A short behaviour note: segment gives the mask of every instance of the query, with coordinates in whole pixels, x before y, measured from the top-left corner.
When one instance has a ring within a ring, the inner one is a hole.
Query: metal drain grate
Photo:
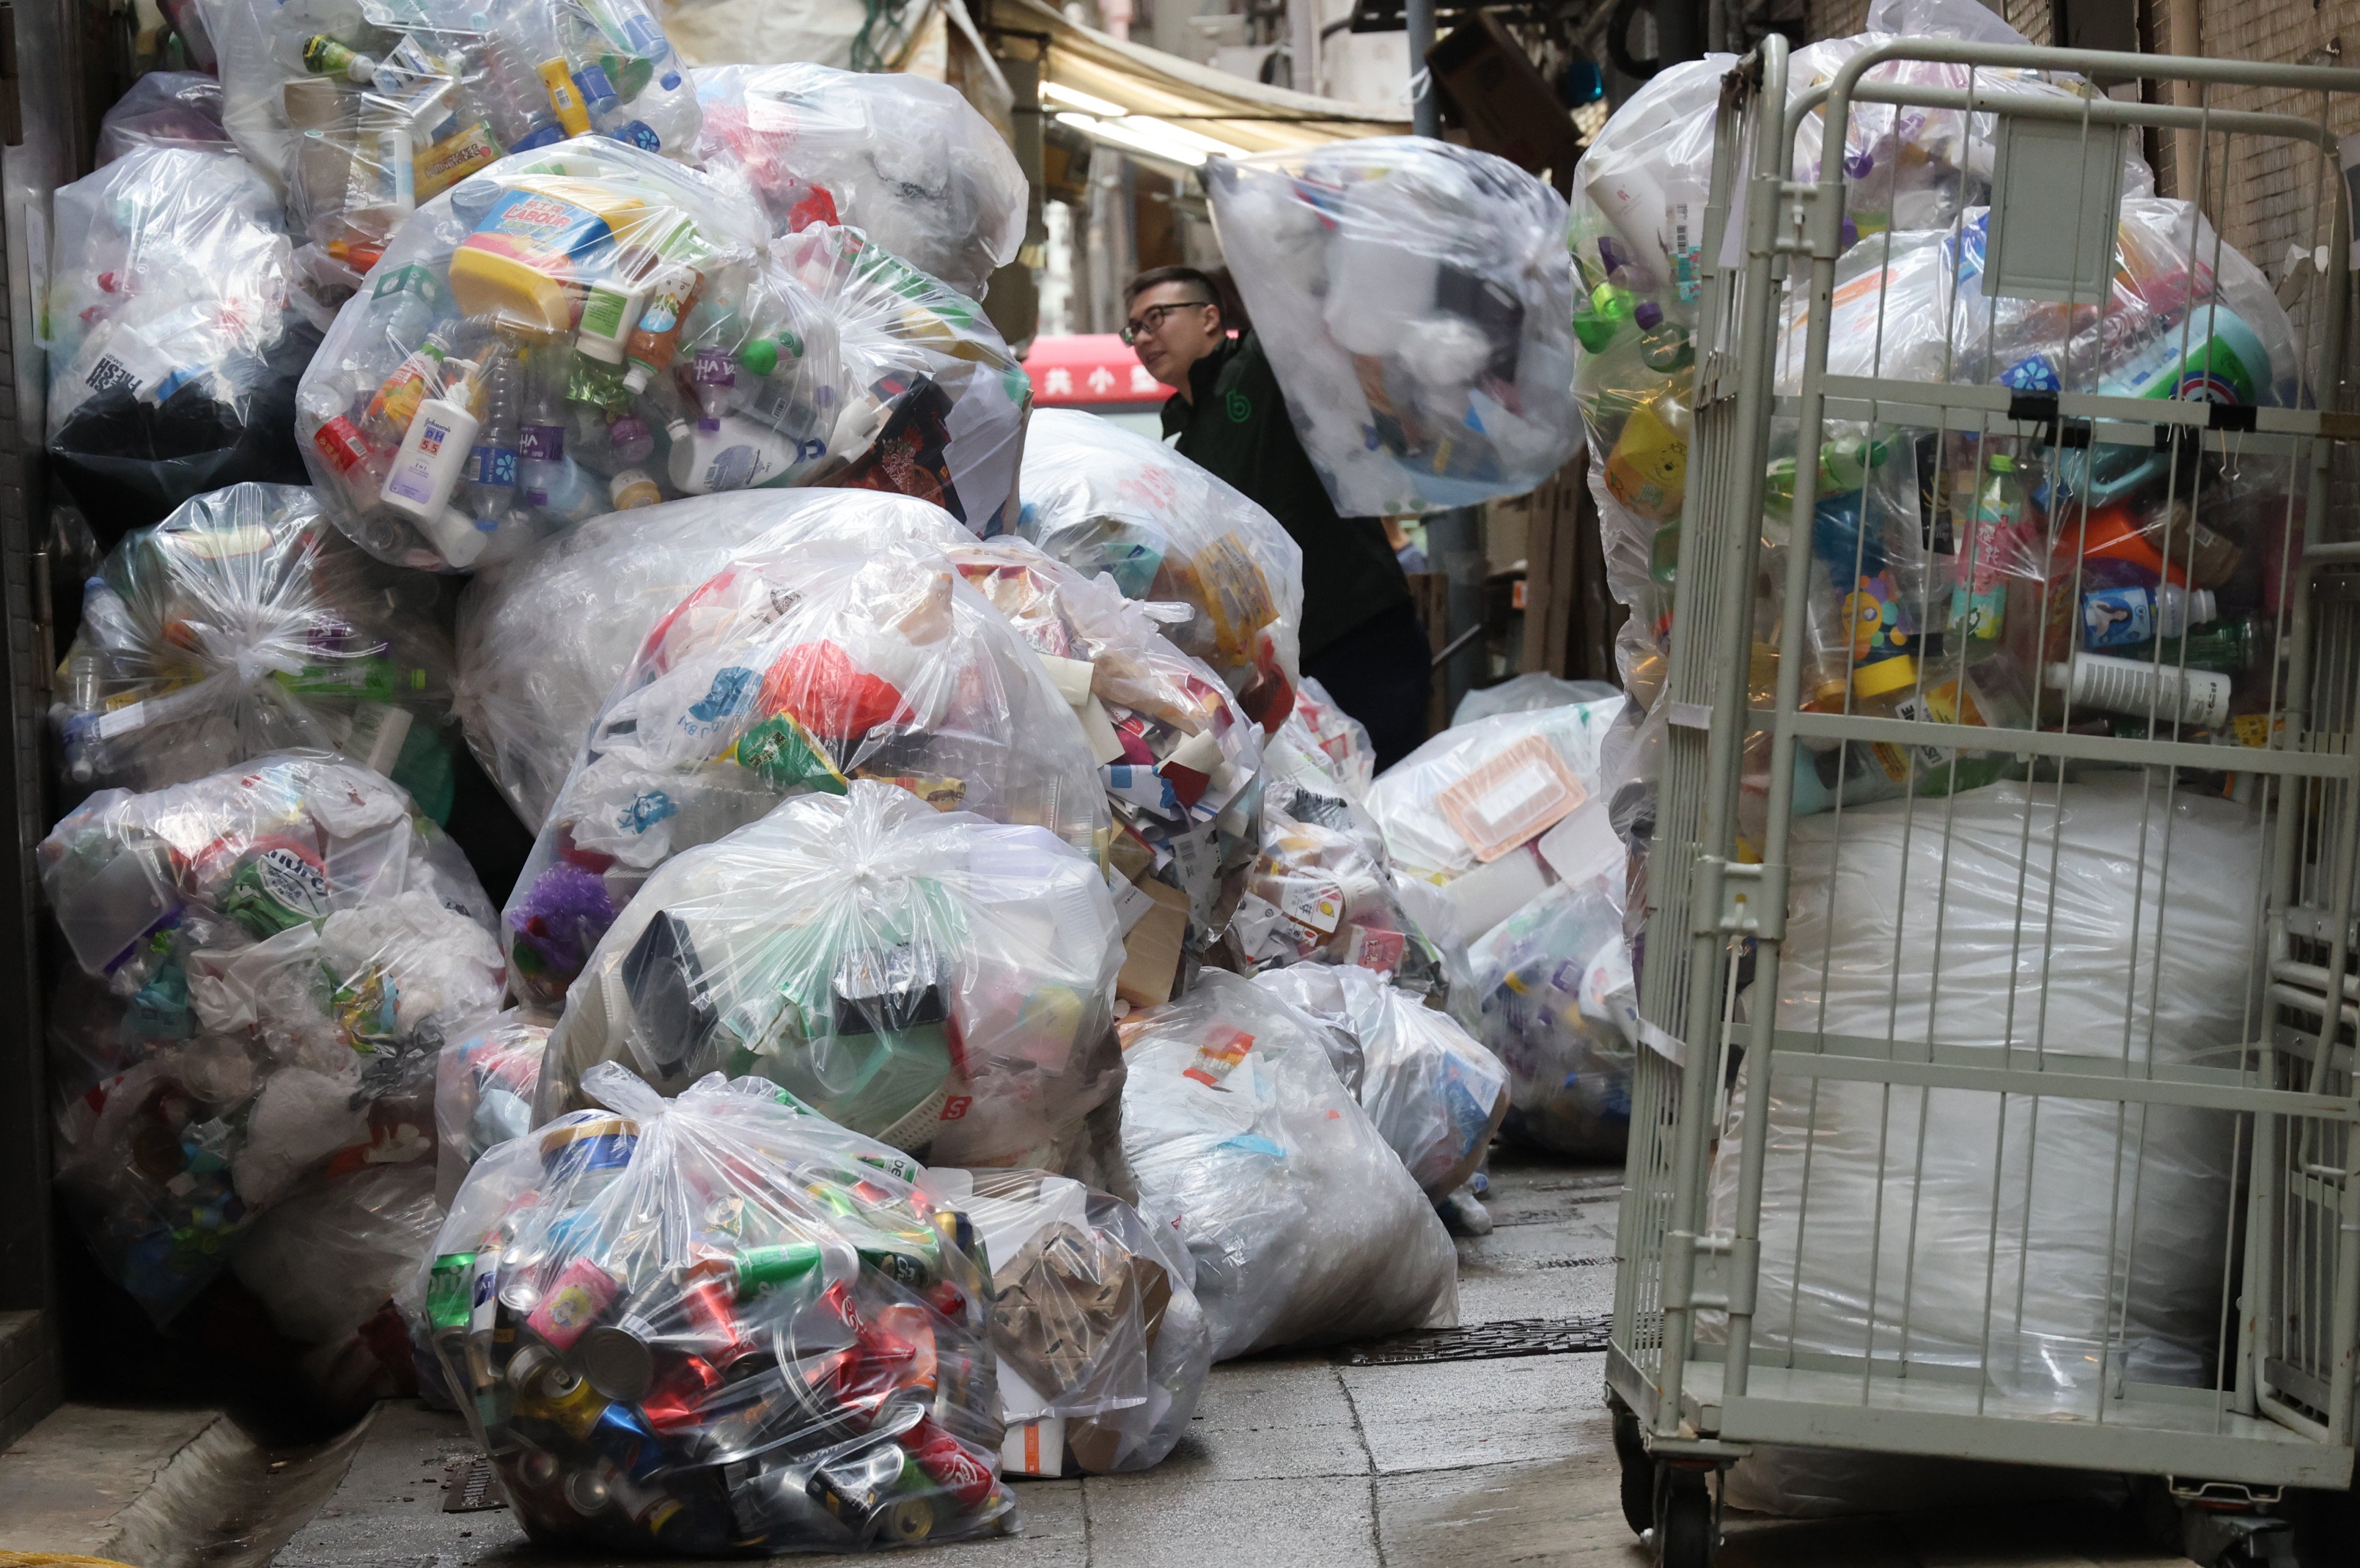
[[[1567,1319],[1505,1320],[1448,1329],[1419,1331],[1337,1351],[1334,1360],[1345,1366],[1393,1366],[1601,1352],[1607,1348],[1611,1313]]]
[[[1541,1259],[1529,1266],[1536,1269],[1568,1269],[1611,1266],[1617,1260],[1611,1257],[1563,1258]]]
[[[490,1510],[508,1508],[508,1502],[497,1485],[492,1464],[487,1456],[478,1454],[448,1462],[441,1506],[444,1513]]]

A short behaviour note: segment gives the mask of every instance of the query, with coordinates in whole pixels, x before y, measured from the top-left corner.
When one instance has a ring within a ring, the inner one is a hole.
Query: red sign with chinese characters
[[[1037,337],[1025,361],[1037,407],[1151,406],[1160,404],[1172,394],[1169,389],[1154,380],[1118,333]]]

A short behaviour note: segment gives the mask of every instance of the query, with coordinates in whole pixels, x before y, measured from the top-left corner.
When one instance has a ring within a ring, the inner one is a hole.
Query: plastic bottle
[[[1633,308],[1633,321],[1640,329],[1639,350],[1642,361],[1649,370],[1663,375],[1672,375],[1694,365],[1693,343],[1688,330],[1666,319],[1661,306],[1652,300],[1642,300]]]
[[[628,339],[637,326],[647,301],[647,289],[618,278],[593,280],[585,291],[574,344],[581,354],[606,365],[621,365],[625,361]]]
[[[2267,350],[2251,327],[2233,311],[2217,305],[2202,305],[2191,311],[2182,323],[2162,329],[2101,381],[2099,391],[2106,395],[2251,405],[2274,386],[2275,372]]]
[[[300,49],[300,58],[305,68],[317,75],[328,77],[341,76],[356,84],[372,85],[377,67],[375,60],[324,34],[315,34],[304,39]]]
[[[428,338],[434,326],[450,314],[449,296],[430,268],[416,264],[389,270],[377,278],[371,291],[371,316],[380,323],[388,344],[396,352],[406,355]]]
[[[1989,661],[1965,673],[1921,686],[1918,661],[1907,654],[1855,669],[1852,679],[1854,712],[1916,722],[1981,726],[2020,727],[2027,715],[2013,711],[2022,704],[1996,699],[1986,680],[2006,672],[2004,691],[2016,685],[2012,671],[2005,671],[2004,661]],[[1891,782],[1923,795],[1943,795],[1996,781],[2012,766],[2008,754],[1965,751],[1933,744],[1906,745],[1879,742],[1870,745],[1869,753]]]
[[[1969,637],[1985,640],[1998,639],[2004,627],[2006,577],[2021,545],[2023,500],[2012,455],[1993,452],[1986,460],[1986,475],[1974,494],[1967,558],[1959,563],[1965,579],[1954,585],[1951,597],[1951,624]]]
[[[2266,645],[2264,626],[2257,617],[2247,615],[2188,632],[2185,636],[2169,637],[2160,647],[2160,663],[2233,675],[2255,668]],[[2158,644],[2150,642],[2112,648],[2114,656],[2145,663],[2158,662]]]
[[[519,482],[520,411],[518,354],[497,349],[482,374],[481,418],[473,446],[467,476],[469,505],[479,517],[498,517],[516,505]]]
[[[628,341],[629,365],[624,376],[626,387],[634,393],[644,392],[657,375],[671,367],[682,325],[705,282],[700,271],[682,264],[669,267],[650,284],[647,304]]]
[[[1605,464],[1608,489],[1632,512],[1651,521],[1666,522],[1678,516],[1684,499],[1689,424],[1688,411],[1669,386],[1639,403],[1629,415]]]
[[[1817,501],[1822,506],[1834,497],[1863,489],[1871,474],[1889,461],[1891,447],[1887,441],[1864,438],[1840,438],[1823,443],[1819,455]],[[1785,522],[1792,509],[1797,474],[1797,458],[1790,456],[1774,458],[1767,466],[1764,493],[1765,512],[1775,519]]]
[[[485,12],[475,12],[468,25],[478,36],[473,47],[482,61],[485,79],[482,96],[487,123],[501,144],[510,154],[555,143],[566,136],[539,73],[518,55],[516,45]]]
[[[523,502],[548,516],[568,523],[581,521],[597,508],[597,495],[579,466],[565,450],[566,415],[560,376],[548,363],[560,357],[556,349],[537,350],[529,361],[528,391],[519,438],[519,484]]]
[[[1577,338],[1585,351],[1593,354],[1602,353],[1633,323],[1636,306],[1630,290],[1609,280],[1591,288],[1584,302],[1577,310],[1572,323]]]
[[[691,422],[682,419],[668,427],[671,439],[669,472],[675,489],[691,495],[782,483],[799,463],[798,443],[755,421],[733,415]]]
[[[614,474],[609,485],[610,496],[617,510],[628,510],[658,504],[661,499],[661,490],[652,478],[639,468],[627,468]]]
[[[2217,615],[2216,596],[2209,590],[2188,590],[2168,583],[2156,588],[2139,587],[2105,588],[2089,591],[2082,595],[2083,642],[2089,649],[2112,650],[2157,639],[2180,639],[2189,626],[2212,622]]]
[[[2145,717],[2151,714],[2158,723],[2215,729],[2228,720],[2233,683],[2229,674],[2139,661],[2076,650],[2069,662],[2049,664],[2044,678],[2049,689],[2065,693],[2071,706]]]
[[[473,407],[479,392],[476,366],[459,361],[464,367],[455,385],[421,404],[395,458],[384,486],[383,506],[421,527],[451,566],[464,569],[481,553],[485,537],[471,517],[450,506],[451,497],[469,461],[480,421]]]

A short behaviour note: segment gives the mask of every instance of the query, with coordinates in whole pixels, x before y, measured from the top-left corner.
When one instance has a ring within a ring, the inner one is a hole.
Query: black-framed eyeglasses
[[[1163,303],[1148,307],[1142,313],[1142,318],[1127,321],[1120,333],[1126,345],[1134,345],[1140,337],[1159,330],[1166,314],[1179,310],[1209,307],[1218,303],[1211,300],[1191,300]]]

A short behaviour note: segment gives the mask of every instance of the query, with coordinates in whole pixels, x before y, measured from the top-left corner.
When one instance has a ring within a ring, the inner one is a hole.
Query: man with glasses
[[[1162,407],[1163,429],[1177,451],[1271,511],[1302,549],[1305,597],[1301,634],[1302,668],[1369,730],[1380,770],[1422,741],[1430,691],[1429,644],[1414,611],[1407,583],[1378,517],[1340,517],[1300,442],[1262,346],[1251,329],[1229,337],[1218,287],[1206,273],[1187,267],[1161,267],[1141,273],[1125,288],[1126,339],[1152,376],[1177,393]]]

